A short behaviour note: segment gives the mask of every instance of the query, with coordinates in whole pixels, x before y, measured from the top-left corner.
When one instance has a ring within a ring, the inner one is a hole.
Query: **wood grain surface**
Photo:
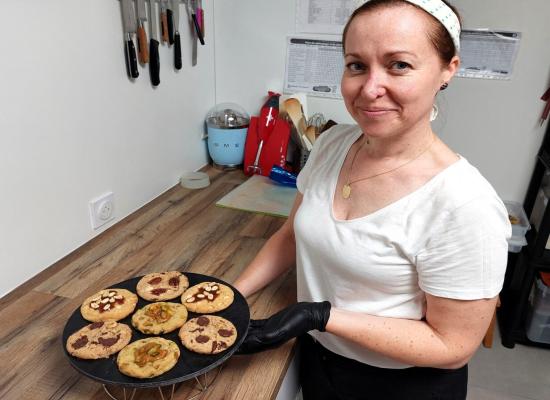
[[[117,282],[150,272],[173,270],[186,271],[216,276],[231,283],[252,259],[264,243],[283,223],[285,219],[216,207],[215,202],[247,179],[241,171],[223,171],[207,168],[212,183],[207,189],[189,190],[177,185],[16,289],[0,299],[0,370],[0,399],[89,399],[98,400],[109,399],[100,384],[81,375],[71,367],[62,349],[61,336],[66,320],[88,295]],[[294,353],[294,342],[289,342],[280,348],[251,356],[233,356],[223,366],[219,375],[202,399],[262,400],[275,398]],[[295,275],[292,271],[249,299],[252,317],[258,318],[267,316],[294,302],[296,298]],[[177,385],[174,400],[183,400],[198,392],[195,380]],[[162,399],[157,389],[137,390],[135,400]],[[124,398],[120,388],[110,388],[118,398]],[[164,388],[164,397],[169,398],[169,388]]]

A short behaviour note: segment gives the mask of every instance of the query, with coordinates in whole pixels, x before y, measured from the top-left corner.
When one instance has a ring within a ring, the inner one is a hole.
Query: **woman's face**
[[[345,43],[345,68],[341,85],[342,94],[348,111],[367,135],[374,137],[388,137],[423,127],[428,122],[435,96],[442,84],[449,81],[457,68],[459,62],[456,56],[448,66],[443,66],[439,57],[428,37],[428,33],[431,28],[430,16],[414,7],[404,6],[377,9],[358,15],[349,26]]]

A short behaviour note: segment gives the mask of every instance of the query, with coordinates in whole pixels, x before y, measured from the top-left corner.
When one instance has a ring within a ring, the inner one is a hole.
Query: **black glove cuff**
[[[320,303],[319,304],[319,324],[317,328],[320,332],[324,332],[330,316],[331,304],[329,301],[324,301]]]

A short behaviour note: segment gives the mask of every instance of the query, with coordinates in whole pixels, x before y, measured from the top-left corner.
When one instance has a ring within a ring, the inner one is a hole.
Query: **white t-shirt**
[[[505,206],[490,184],[466,159],[462,158],[439,173],[418,189],[369,215],[349,220],[339,220],[334,217],[332,206],[337,179],[347,153],[352,145],[361,135],[360,129],[353,125],[338,125],[323,134],[315,144],[306,165],[298,176],[297,185],[303,196],[303,201],[296,214],[294,225],[296,243],[298,301],[330,301],[333,307],[379,316],[419,320],[424,317],[426,308],[425,293],[447,298],[468,300],[494,297],[501,291],[507,261],[507,239],[512,233]],[[387,368],[404,368],[409,366],[368,350],[330,333],[314,331],[312,335],[324,346],[335,353],[375,366]]]

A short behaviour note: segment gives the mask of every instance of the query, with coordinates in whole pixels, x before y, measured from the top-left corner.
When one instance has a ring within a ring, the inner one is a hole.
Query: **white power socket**
[[[89,205],[91,225],[93,229],[97,229],[105,224],[110,221],[114,219],[114,195],[112,191],[89,201]]]

